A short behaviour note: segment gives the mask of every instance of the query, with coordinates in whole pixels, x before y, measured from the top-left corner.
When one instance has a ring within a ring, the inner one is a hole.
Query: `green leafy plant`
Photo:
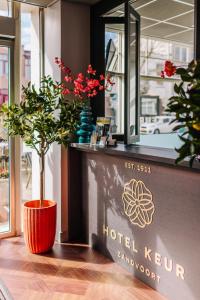
[[[77,126],[79,122],[79,115],[82,104],[81,100],[76,99],[72,101],[65,100],[61,92],[62,88],[62,85],[54,81],[49,75],[41,79],[40,87],[37,91],[34,85],[29,82],[27,87],[23,87],[22,92],[23,90],[22,100],[19,104],[3,105],[0,112],[4,114],[4,125],[8,130],[9,136],[15,136],[19,135],[28,146],[36,150],[40,160],[40,205],[43,206],[44,192],[44,172],[45,156],[49,149],[52,143],[57,142],[66,146],[73,140]]]
[[[188,157],[190,162],[190,166],[192,166],[195,159],[200,160],[200,61],[194,61],[190,62],[186,68],[182,67],[178,67],[174,66],[172,62],[168,61],[165,62],[165,68],[161,75],[163,78],[166,74],[169,78],[174,75],[179,75],[181,80],[180,83],[174,85],[174,90],[176,95],[170,98],[167,107],[167,111],[171,113],[175,113],[176,117],[174,121],[181,123],[172,130],[181,132],[180,138],[183,144],[180,148],[175,150],[179,153],[179,157],[176,160],[176,164]]]

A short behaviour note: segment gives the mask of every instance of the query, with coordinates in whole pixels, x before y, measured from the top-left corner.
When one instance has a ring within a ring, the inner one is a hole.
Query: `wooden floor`
[[[63,245],[55,244],[54,249],[51,253],[44,255],[34,255],[27,252],[22,237],[0,240],[0,277],[8,288],[14,299],[25,300],[91,300],[162,300],[166,299],[139,281],[135,279],[120,267],[93,250],[85,246],[62,244]]]

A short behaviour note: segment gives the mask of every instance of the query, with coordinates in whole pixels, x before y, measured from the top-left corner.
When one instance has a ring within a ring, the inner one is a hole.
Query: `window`
[[[111,91],[105,91],[105,116],[111,118],[112,129],[112,133],[118,134],[122,134],[124,131],[124,127],[123,116],[124,112],[123,108],[124,104],[124,24],[106,24],[105,39],[105,52],[106,68],[106,72],[112,74],[112,79],[115,83]]]
[[[40,38],[39,33],[39,11],[42,12],[42,8],[26,4],[17,4],[16,8],[12,1],[2,0],[0,2],[0,9],[1,23],[1,34],[7,39],[0,39],[0,105],[7,103],[10,101],[19,101],[18,97],[13,97],[13,71],[14,67],[18,68],[18,62],[14,65],[14,44],[17,40],[16,47],[16,60],[18,57],[18,42],[21,41],[20,56],[19,58],[21,74],[19,74],[14,78],[17,82],[16,87],[26,86],[30,80],[34,83],[39,85],[40,75],[40,68],[39,61],[40,47],[39,42]],[[17,181],[20,176],[16,176],[21,172],[21,195],[17,194],[17,199],[27,200],[32,199],[32,163],[33,157],[32,150],[23,144],[22,145],[21,169],[16,168],[14,173],[15,162],[13,149],[15,148],[16,153],[18,154],[19,145],[16,141],[16,147],[9,146],[10,142],[8,140],[6,131],[3,127],[3,119],[0,117],[0,184],[1,200],[0,207],[0,235],[15,235],[15,223],[14,216],[15,212],[12,205],[16,199],[12,199],[13,195],[13,184],[16,184],[15,178]],[[15,7],[17,17],[21,22],[21,28],[15,27],[13,20],[5,17],[12,17],[11,9],[12,5]],[[15,39],[13,39],[14,34],[13,34],[7,29],[12,28],[15,33]],[[18,207],[18,202],[14,204]],[[11,27],[7,25],[11,23]],[[10,194],[10,186],[12,191]],[[15,69],[16,72],[20,70]],[[13,143],[12,138],[11,143]]]
[[[158,147],[173,148],[180,146],[180,140],[178,136],[178,132],[173,133],[173,127],[169,120],[173,119],[173,116],[167,116],[166,108],[169,99],[174,93],[173,87],[178,78],[169,78],[161,79],[160,73],[163,68],[165,60],[171,60],[177,65],[186,65],[194,56],[194,1],[175,1],[169,0],[166,4],[166,9],[162,0],[147,1],[142,6],[140,0],[133,2],[134,9],[141,15],[141,39],[140,62],[140,94],[141,102],[140,134],[140,144]],[[157,12],[166,12],[162,15]],[[158,117],[155,119],[155,112]]]
[[[10,141],[8,137],[7,131],[3,124],[3,114],[0,117],[0,192],[1,196],[0,209],[0,236],[10,235],[13,230],[13,218],[10,216],[13,216],[12,197],[10,193],[12,182],[12,167],[13,157],[11,154],[11,145]],[[8,42],[4,42],[0,41],[0,106],[3,104],[8,105],[9,103],[10,97],[9,97],[11,85],[10,84],[12,80],[8,71],[8,62],[11,67],[12,43]]]
[[[146,117],[151,116],[155,116],[159,114],[159,105],[158,107],[159,101],[159,97],[147,96],[141,96],[140,103],[141,101],[141,107],[140,112],[141,116]]]
[[[30,51],[27,56],[26,54],[26,57],[24,63],[24,75],[25,79],[30,81],[31,79],[31,66],[30,55]]]
[[[5,0],[1,0],[0,3],[0,16],[11,17],[12,17],[12,1]]]
[[[3,61],[0,60],[0,76],[2,76],[3,75],[4,65]]]
[[[39,39],[39,8],[35,6],[27,4],[21,4],[21,85],[26,86],[30,80],[33,84],[39,85],[40,72],[39,61],[40,61],[39,56]],[[33,153],[32,149],[28,147],[23,143],[21,149],[22,150],[21,157],[21,175],[22,187],[21,191],[22,193],[21,197],[23,201],[32,199],[32,171],[34,172],[32,169]]]
[[[184,63],[191,60],[192,58],[192,47],[182,46],[183,47],[179,46],[174,46],[173,60],[178,62],[182,62]]]
[[[5,51],[3,47],[1,50],[2,53],[0,54],[0,76],[7,76],[8,74],[8,55],[7,53],[3,53]]]

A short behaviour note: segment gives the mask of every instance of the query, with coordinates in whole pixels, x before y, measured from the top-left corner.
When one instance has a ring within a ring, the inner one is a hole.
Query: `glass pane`
[[[141,95],[141,116],[155,116],[157,115],[158,105],[158,101],[159,99],[160,98],[151,96],[147,97],[143,96],[143,98]]]
[[[39,71],[39,8],[32,5],[25,4],[21,4],[21,86],[27,86],[28,82],[30,81],[37,86],[39,85],[40,72]],[[34,158],[34,154],[33,150],[22,142],[21,153],[21,198],[23,202],[33,199],[32,190],[32,165]]]
[[[140,85],[141,105],[140,134],[140,144],[145,145],[169,148],[175,148],[180,146],[179,132],[173,132],[173,126],[167,117],[173,118],[173,115],[169,116],[166,110],[169,99],[174,93],[173,88],[174,84],[180,78],[177,77],[161,79],[160,73],[163,68],[165,60],[171,60],[177,66],[185,66],[194,58],[194,1],[186,2],[188,1],[166,1],[158,0],[147,3],[144,1],[135,1],[132,5],[141,17],[141,40],[140,63]]]
[[[106,24],[105,31],[105,65],[106,73],[111,75],[112,79],[115,83],[111,91],[105,91],[105,116],[111,118],[111,127],[112,133],[118,134],[122,134],[124,131],[124,107],[123,109],[124,103],[124,24]]]
[[[12,1],[5,0],[1,0],[0,3],[0,16],[11,17],[12,15]]]
[[[10,229],[10,184],[9,175],[10,171],[9,162],[9,145],[7,131],[3,126],[3,118],[1,115],[0,120],[0,233],[8,232]],[[8,73],[9,53],[9,47],[0,46],[0,105],[4,104],[4,103],[8,104],[9,98],[9,77]]]
[[[147,72],[148,76],[155,76],[159,77],[162,69],[163,67],[163,60],[156,58],[158,59],[148,58],[147,63]]]

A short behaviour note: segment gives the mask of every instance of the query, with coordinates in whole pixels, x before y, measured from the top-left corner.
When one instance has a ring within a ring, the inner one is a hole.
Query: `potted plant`
[[[180,76],[181,81],[177,84],[175,82],[174,89],[175,95],[170,98],[167,107],[167,111],[175,114],[175,118],[174,122],[177,121],[181,124],[176,126],[173,130],[180,132],[180,138],[183,143],[181,147],[175,150],[179,153],[179,157],[176,159],[176,163],[178,163],[186,158],[189,158],[190,166],[194,165],[193,164],[194,160],[200,160],[200,61],[193,60],[185,67],[178,67],[174,65],[171,61],[166,61],[164,69],[161,73],[161,78],[166,76],[170,77],[174,75]]]
[[[80,108],[82,104],[80,100],[76,99],[72,101],[65,101],[62,94],[62,85],[55,81],[49,75],[41,80],[41,87],[37,90],[30,82],[27,87],[23,87],[23,96],[20,104],[13,104],[9,106],[3,104],[1,111],[4,115],[4,125],[8,130],[9,136],[15,136],[19,135],[25,143],[36,151],[39,157],[40,163],[40,200],[32,200],[24,203],[24,235],[26,244],[32,253],[40,253],[48,251],[53,245],[55,237],[56,225],[56,202],[52,200],[48,200],[44,199],[44,176],[45,156],[53,142],[57,142],[66,146],[71,142],[79,121]]]
[[[44,199],[44,179],[45,157],[52,143],[56,142],[67,146],[74,140],[79,122],[79,115],[82,108],[87,104],[89,99],[97,95],[98,91],[101,91],[113,84],[108,76],[106,82],[104,86],[104,76],[100,75],[99,80],[94,78],[90,78],[80,73],[75,77],[69,68],[65,66],[61,59],[56,58],[55,61],[64,73],[65,75],[63,83],[55,82],[49,75],[41,79],[40,86],[38,90],[29,82],[27,87],[22,88],[23,95],[20,104],[4,105],[1,107],[1,111],[4,115],[4,125],[8,130],[9,136],[15,136],[19,135],[25,143],[36,151],[39,157],[40,165],[40,199],[28,201],[24,203],[24,235],[26,244],[32,253],[40,253],[45,252],[51,249],[54,243],[56,226],[56,202],[52,200],[48,200]],[[89,64],[87,72],[90,76],[95,76],[96,72]]]

